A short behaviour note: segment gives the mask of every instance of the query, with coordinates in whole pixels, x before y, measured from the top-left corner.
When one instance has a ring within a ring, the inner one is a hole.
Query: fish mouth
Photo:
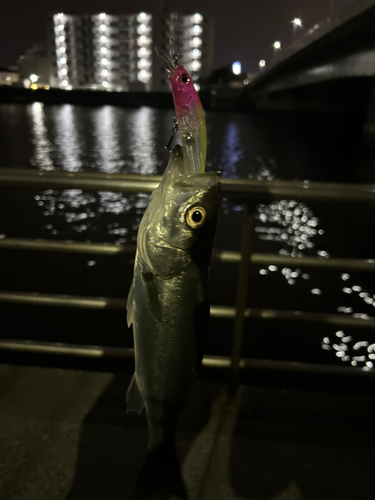
[[[155,47],[155,50],[158,56],[163,60],[165,67],[166,70],[168,74],[173,74],[173,73],[178,66],[177,61],[177,56],[172,57],[167,54],[162,50]]]

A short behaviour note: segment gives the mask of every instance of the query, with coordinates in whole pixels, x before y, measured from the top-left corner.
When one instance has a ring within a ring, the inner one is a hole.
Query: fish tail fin
[[[150,450],[147,455],[139,476],[136,487],[136,500],[168,500],[172,495],[175,500],[188,500],[186,489],[182,477],[179,463],[173,439],[167,439],[155,448]]]

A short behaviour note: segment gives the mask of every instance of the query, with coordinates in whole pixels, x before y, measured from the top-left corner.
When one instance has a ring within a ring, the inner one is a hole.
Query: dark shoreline
[[[72,104],[93,106],[108,105],[127,107],[149,106],[155,108],[174,109],[172,94],[168,92],[111,92],[94,90],[75,90],[67,91],[55,88],[33,90],[20,87],[10,87],[4,86],[0,88],[0,103],[13,103],[26,104],[34,102],[41,102],[45,104]],[[223,89],[216,91],[204,91],[199,94],[204,109],[249,111],[249,103],[245,97],[243,89]]]

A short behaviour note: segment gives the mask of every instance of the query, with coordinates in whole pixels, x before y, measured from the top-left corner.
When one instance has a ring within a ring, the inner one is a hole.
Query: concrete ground
[[[222,385],[209,382],[198,382],[180,420],[176,441],[190,500],[369,500],[375,498],[375,424],[375,397],[253,387],[242,387],[236,404],[227,404]],[[147,443],[147,426],[145,417],[126,413],[125,396],[130,376],[95,372],[7,365],[0,365],[0,498],[10,500],[132,500],[135,482],[144,459]]]

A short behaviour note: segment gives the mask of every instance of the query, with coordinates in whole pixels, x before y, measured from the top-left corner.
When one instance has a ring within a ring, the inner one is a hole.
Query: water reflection
[[[132,157],[131,168],[131,172],[147,175],[156,174],[158,162],[156,148],[157,126],[155,114],[155,110],[144,106],[133,112],[128,125],[128,146]]]
[[[298,202],[294,200],[282,200],[268,205],[259,205],[257,218],[262,223],[256,226],[256,230],[260,239],[272,242],[278,242],[282,244],[282,248],[279,251],[280,254],[296,256],[301,255],[303,250],[312,249],[314,246],[313,239],[318,234],[323,234],[323,230],[317,228],[319,220],[313,214],[312,210],[303,203]]]
[[[69,171],[74,172],[78,171],[82,168],[83,164],[81,160],[84,150],[84,141],[81,136],[77,124],[75,113],[75,107],[72,105],[66,104],[56,107],[55,114],[54,113],[56,134],[55,141],[57,148],[57,158],[61,161],[63,169]]]
[[[227,126],[224,133],[221,159],[219,163],[219,169],[222,173],[222,178],[238,178],[239,176],[237,169],[238,162],[240,161],[243,156],[243,149],[241,143],[241,132],[237,123],[231,121]]]
[[[375,344],[369,345],[369,341],[365,340],[358,341],[353,338],[353,336],[346,335],[344,331],[342,330],[335,332],[334,338],[325,337],[322,342],[322,350],[330,351],[343,362],[348,364],[354,367],[358,367],[365,371],[368,371],[374,368],[374,364],[375,356],[374,352],[375,348]]]
[[[324,230],[318,228],[319,220],[313,213],[311,209],[306,204],[292,200],[282,200],[267,205],[263,204],[258,206],[257,218],[259,222],[255,229],[258,234],[260,240],[273,244],[277,244],[279,255],[289,255],[295,257],[310,253],[315,246],[315,240],[317,236],[324,234]],[[285,267],[280,270],[281,274],[285,279],[289,285],[296,285],[297,279],[310,280],[310,274],[301,271],[301,269],[293,269]],[[270,271],[274,272],[278,271],[277,266],[269,266],[268,269],[260,269],[260,275],[268,275]],[[316,287],[311,290],[312,295],[322,295],[321,288]],[[320,256],[325,257],[329,256],[327,251],[318,250],[316,253]]]
[[[36,166],[41,170],[50,170],[54,169],[52,154],[53,148],[51,143],[48,138],[48,131],[45,123],[44,104],[39,102],[35,102],[30,106],[30,111],[32,123],[31,130],[32,135],[33,153],[30,162],[32,165]]]
[[[46,230],[52,235],[56,236],[60,239],[69,239],[74,232],[86,235],[88,239],[111,242],[119,244],[129,242],[134,242],[141,217],[149,202],[149,195],[143,194],[130,195],[126,197],[119,193],[106,192],[90,193],[83,193],[79,188],[61,191],[47,190],[35,196],[35,200],[41,209],[44,216],[50,218],[45,226]],[[100,236],[95,238],[96,233]]]
[[[94,111],[93,120],[93,134],[95,142],[93,147],[94,161],[99,171],[109,173],[107,174],[118,173],[125,164],[122,154],[121,146],[118,108],[108,105],[100,108]]]
[[[360,339],[358,333],[352,336],[347,334],[342,330],[336,332],[330,337],[325,337],[322,342],[322,348],[335,354],[341,361],[349,364],[355,367],[360,367],[366,371],[373,369],[373,362],[375,358],[374,349],[375,351],[375,344],[369,345],[369,341],[364,339]],[[345,282],[345,285],[342,289],[343,295],[350,296],[350,300],[356,305],[357,313],[353,307],[348,306],[345,298],[345,304],[337,308],[338,312],[351,315],[355,318],[366,320],[370,318],[374,314],[372,308],[375,307],[375,294],[357,283],[355,283],[349,273],[341,273],[341,280]],[[363,302],[363,309],[359,310],[358,303]],[[371,311],[370,316],[365,310]],[[336,341],[340,338],[340,342]]]
[[[119,243],[136,240],[136,232],[142,215],[149,202],[149,196],[142,193],[130,196],[106,191],[89,194],[76,189],[60,191],[48,190],[35,196],[35,200],[42,210],[45,217],[52,217],[44,227],[48,232],[61,238],[69,238],[71,232],[85,234],[90,238],[95,234],[99,234],[98,239]],[[143,107],[132,112],[128,121],[128,136],[121,139],[119,110],[112,106],[103,106],[94,112],[92,122],[93,126],[92,135],[94,139],[93,153],[94,163],[98,170],[109,174],[120,172],[125,163],[121,146],[124,141],[131,157],[130,171],[142,174],[154,174],[157,170],[155,114],[155,110],[147,107]],[[83,167],[82,157],[84,152],[84,147],[77,124],[75,115],[76,109],[70,105],[65,105],[58,108],[55,121],[57,154],[62,161],[64,170],[77,171]],[[131,219],[125,220],[121,218],[125,214],[131,214]]]

